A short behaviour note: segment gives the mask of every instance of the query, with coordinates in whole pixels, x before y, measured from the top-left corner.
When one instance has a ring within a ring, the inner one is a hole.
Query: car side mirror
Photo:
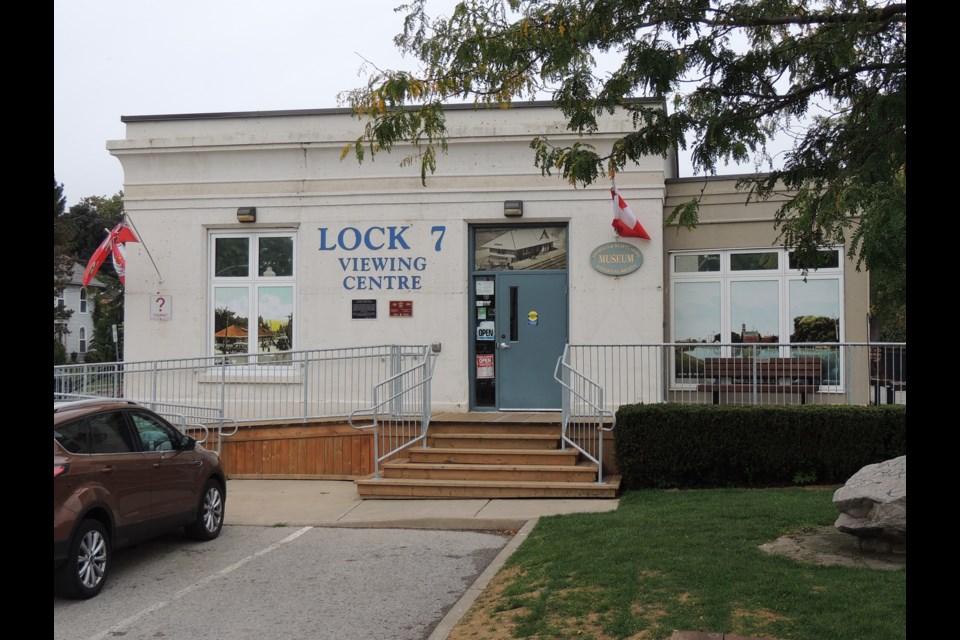
[[[186,435],[184,435],[181,440],[181,450],[186,451],[190,451],[195,449],[197,443],[196,439]]]

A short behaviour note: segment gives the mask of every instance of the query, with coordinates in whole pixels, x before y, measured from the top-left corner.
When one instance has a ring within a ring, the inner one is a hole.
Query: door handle
[[[512,347],[510,345],[505,342],[502,342],[497,344],[497,349],[500,350],[504,350],[509,349]]]

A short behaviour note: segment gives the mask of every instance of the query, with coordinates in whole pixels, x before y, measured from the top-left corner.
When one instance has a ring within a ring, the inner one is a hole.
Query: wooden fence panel
[[[295,424],[291,425],[259,425],[241,426],[235,435],[224,437],[221,447],[221,458],[229,478],[282,478],[351,479],[369,476],[373,468],[371,432],[359,431],[342,424]]]

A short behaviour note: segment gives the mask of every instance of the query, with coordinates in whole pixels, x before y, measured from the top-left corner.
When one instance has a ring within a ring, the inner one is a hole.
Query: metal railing
[[[600,407],[612,412],[623,404],[673,402],[692,404],[906,404],[906,343],[666,343],[633,345],[569,345],[564,354],[564,364],[604,390]]]
[[[216,452],[218,456],[221,455],[223,438],[237,434],[239,427],[238,421],[223,416],[219,408],[203,407],[154,402],[141,403],[150,408],[184,433],[191,436],[208,449]],[[232,425],[232,430],[228,430],[228,425]]]
[[[603,433],[614,430],[616,422],[615,414],[611,411],[604,409],[604,388],[570,366],[570,345],[567,345],[557,362],[554,373],[554,377],[565,391],[562,395],[562,419],[561,442],[564,449],[569,445],[576,449],[585,457],[597,465],[597,484],[603,484]]]
[[[219,451],[221,438],[234,434],[239,423],[264,421],[283,422],[348,416],[352,411],[374,405],[374,385],[403,371],[423,357],[424,345],[379,345],[371,346],[250,355],[225,355],[152,361],[74,364],[54,367],[54,401],[94,397],[124,398],[143,404],[165,415],[183,429],[199,429],[198,424],[215,430],[215,448]]]
[[[373,386],[372,393],[374,400],[371,406],[354,410],[349,414],[349,425],[358,430],[373,429],[374,478],[379,480],[381,464],[395,455],[400,451],[420,442],[426,447],[426,439],[431,417],[431,384],[436,356],[429,346],[423,348],[420,362],[395,374]],[[369,415],[373,422],[366,425],[355,425],[353,419]]]

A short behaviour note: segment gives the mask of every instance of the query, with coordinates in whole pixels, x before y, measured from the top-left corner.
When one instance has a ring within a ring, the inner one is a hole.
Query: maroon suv
[[[54,592],[70,598],[91,598],[101,590],[110,568],[113,551],[182,527],[190,539],[211,540],[218,536],[223,524],[226,490],[225,476],[218,455],[206,450],[154,412],[130,401],[106,400],[89,400],[54,404]]]

